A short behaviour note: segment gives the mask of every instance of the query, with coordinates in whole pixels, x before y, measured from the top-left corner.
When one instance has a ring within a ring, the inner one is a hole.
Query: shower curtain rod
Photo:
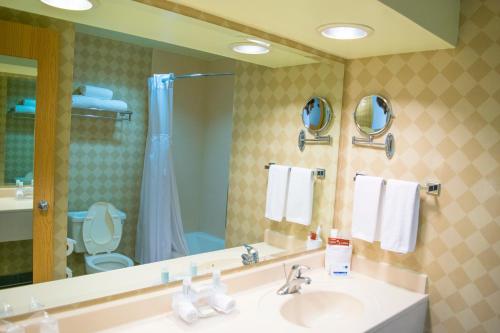
[[[176,75],[174,73],[174,79],[189,78],[207,77],[224,76],[230,76],[234,75],[234,73],[228,72],[224,72],[222,73],[192,73],[188,74]],[[168,79],[163,79],[163,83],[164,82]]]

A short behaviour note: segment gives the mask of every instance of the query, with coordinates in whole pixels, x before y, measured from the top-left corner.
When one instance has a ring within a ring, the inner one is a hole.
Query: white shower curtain
[[[173,103],[173,86],[174,78],[173,74],[156,75],[148,79],[149,99],[149,124],[144,163],[141,192],[139,219],[137,229],[136,252],[136,260],[143,264],[164,260],[189,254],[184,235],[177,188],[173,166],[171,143]]]

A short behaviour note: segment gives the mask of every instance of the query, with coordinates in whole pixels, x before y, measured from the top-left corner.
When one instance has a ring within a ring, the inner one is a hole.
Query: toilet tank
[[[83,240],[82,231],[83,227],[83,223],[87,215],[87,211],[72,211],[68,213],[68,237],[76,241],[74,248],[74,252],[79,253],[85,253],[86,249]],[[123,224],[126,218],[126,214],[119,210],[119,215]]]

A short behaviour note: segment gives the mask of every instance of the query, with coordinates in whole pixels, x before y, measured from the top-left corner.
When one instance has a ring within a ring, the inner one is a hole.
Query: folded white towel
[[[122,112],[128,110],[128,105],[124,101],[116,100],[104,100],[92,97],[89,97],[81,95],[72,95],[72,107],[75,108],[89,109],[94,108],[106,111]]]
[[[380,226],[380,214],[382,210],[382,197],[383,179],[379,177],[365,176],[360,175],[356,177],[354,193],[352,220],[351,232],[352,237],[372,243],[374,241],[378,240],[378,234],[377,230]]]
[[[35,106],[23,105],[16,104],[14,109],[15,113],[32,114],[33,114],[37,111],[36,110]]]
[[[419,191],[419,183],[396,180],[388,180],[387,182],[384,200],[380,237],[382,249],[402,253],[407,253],[415,250],[418,228],[420,198]]]
[[[280,222],[283,219],[285,212],[288,182],[290,170],[290,166],[276,165],[272,164],[269,168],[266,201],[265,217],[272,220]]]
[[[291,170],[288,190],[286,210],[286,221],[293,222],[305,225],[311,225],[314,190],[313,170],[304,168],[293,167]]]
[[[111,100],[113,96],[113,91],[109,89],[94,86],[90,85],[81,85],[78,90],[80,94],[88,97],[92,97],[105,100]]]
[[[31,106],[35,107],[36,105],[36,101],[35,99],[31,99],[25,98],[26,99],[22,99],[19,104],[30,106]]]

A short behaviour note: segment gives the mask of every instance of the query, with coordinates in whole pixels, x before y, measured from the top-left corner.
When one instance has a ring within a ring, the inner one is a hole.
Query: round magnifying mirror
[[[304,125],[310,132],[314,134],[318,134],[326,129],[329,125],[333,117],[331,108],[328,102],[324,98],[318,97],[311,97],[307,102],[303,108],[302,113],[302,120]]]
[[[389,126],[392,119],[392,110],[388,100],[381,96],[377,95],[370,95],[362,98],[356,108],[354,114],[354,118],[356,125],[360,131],[369,136],[375,136],[383,133]]]

